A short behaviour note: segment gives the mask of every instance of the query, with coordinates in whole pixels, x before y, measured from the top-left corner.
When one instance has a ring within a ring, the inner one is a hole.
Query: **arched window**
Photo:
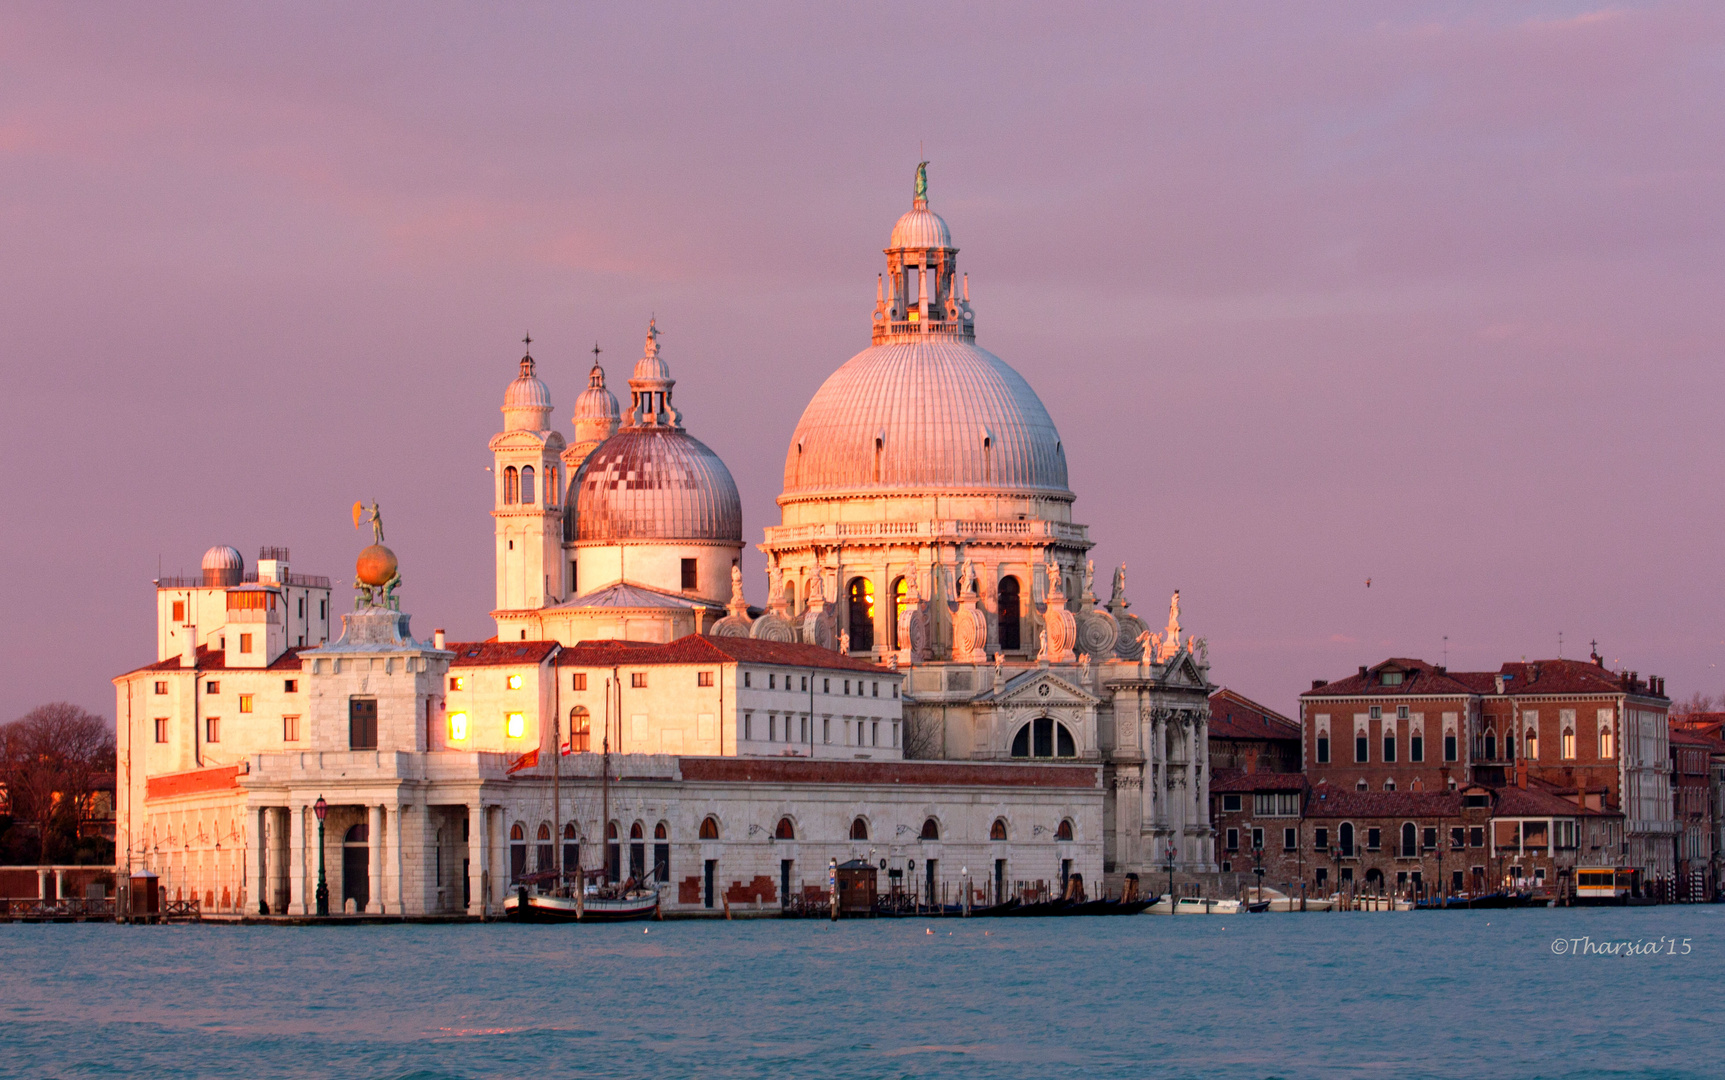
[[[571,753],[584,753],[590,751],[590,714],[585,706],[576,706],[570,711],[569,724],[569,749]]]
[[[850,651],[854,653],[871,651],[873,647],[874,621],[874,597],[872,584],[867,578],[859,577],[851,580],[848,589],[848,626],[850,641]]]
[[[541,872],[552,870],[555,866],[555,853],[551,828],[549,824],[542,823],[537,831],[536,869]]]
[[[718,840],[720,835],[718,823],[714,817],[708,816],[701,822],[698,835],[700,840]]]
[[[1075,741],[1067,726],[1045,716],[1036,718],[1019,729],[1014,738],[1011,748],[1011,756],[1015,758],[1068,758],[1077,756]]]
[[[796,615],[798,610],[797,603],[796,586],[794,582],[786,582],[783,589],[785,606],[792,615]]]
[[[906,578],[901,576],[894,580],[891,586],[891,618],[888,630],[890,647],[896,650],[906,647],[905,643],[900,641],[899,623],[901,615],[906,605],[908,594]]]
[[[504,470],[503,485],[503,500],[506,505],[518,504],[520,495],[520,483],[518,469],[512,465]]]
[[[1341,854],[1345,857],[1352,857],[1355,853],[1354,847],[1355,833],[1354,827],[1351,823],[1343,822],[1338,831],[1338,837]]]
[[[1073,838],[1073,828],[1070,820],[1062,820],[1057,827],[1055,834],[1056,841],[1071,841]]]
[[[527,873],[527,846],[524,826],[520,823],[516,823],[511,826],[510,835],[510,881],[512,885]]]
[[[641,822],[638,821],[632,824],[630,832],[630,876],[637,881],[644,880],[646,871],[645,856],[644,830]]]
[[[998,588],[997,600],[1000,649],[1008,651],[1015,651],[1021,649],[1020,610],[1020,583],[1016,577],[1009,576],[1002,579]]]
[[[920,839],[926,841],[933,841],[939,839],[939,826],[936,818],[930,817],[923,824],[920,835]]]
[[[1486,760],[1495,760],[1497,756],[1497,742],[1495,726],[1488,726],[1485,733],[1484,749],[1484,756]]]
[[[868,825],[865,819],[860,816],[854,819],[850,831],[850,839],[854,841],[859,840],[865,841],[869,838]]]
[[[1401,857],[1412,858],[1417,856],[1417,831],[1415,825],[1410,822],[1404,823],[1401,829]]]
[[[1367,870],[1365,877],[1365,881],[1368,886],[1374,887],[1374,891],[1380,891],[1384,880],[1383,872],[1378,868],[1374,867]]]
[[[562,831],[563,847],[563,858],[565,874],[575,872],[580,867],[579,846],[576,828],[573,822],[565,825]]]
[[[787,817],[780,817],[774,832],[774,840],[795,840],[795,832],[793,822]]]
[[[1538,747],[1538,727],[1529,726],[1526,731],[1524,742],[1525,754],[1528,759],[1537,760],[1539,756]]]
[[[536,502],[535,470],[531,465],[522,467],[520,479],[521,485],[521,504],[532,504]]]
[[[1004,818],[998,818],[991,824],[989,839],[992,841],[1004,841],[1008,839],[1008,829],[1007,824]]]
[[[670,881],[670,846],[668,840],[668,825],[662,821],[654,827],[654,848],[653,865],[655,882],[661,884]]]
[[[606,824],[606,876],[610,882],[615,883],[621,880],[621,851],[619,841],[619,832],[617,823],[613,821]]]
[[[1599,734],[1599,755],[1602,760],[1612,760],[1616,757],[1614,736],[1612,726],[1608,720],[1601,723]]]

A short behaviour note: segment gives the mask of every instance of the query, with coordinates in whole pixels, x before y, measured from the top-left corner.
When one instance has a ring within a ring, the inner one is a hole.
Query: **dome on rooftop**
[[[207,550],[203,556],[201,566],[205,587],[223,587],[241,584],[244,570],[243,558],[236,548],[226,545],[216,545]]]

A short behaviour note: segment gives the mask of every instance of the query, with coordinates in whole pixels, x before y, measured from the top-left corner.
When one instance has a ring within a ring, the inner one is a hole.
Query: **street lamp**
[[[1169,840],[1165,847],[1165,864],[1168,875],[1168,894],[1170,902],[1169,915],[1176,914],[1177,905],[1174,893],[1173,879],[1177,849],[1173,840]]]
[[[325,874],[324,831],[328,805],[321,795],[312,807],[318,823],[318,879],[315,896],[316,914],[321,917],[329,915],[329,892]]]
[[[1254,897],[1254,902],[1262,900],[1262,881],[1265,871],[1262,863],[1263,853],[1262,835],[1257,833],[1254,837],[1254,858],[1255,862],[1254,871],[1257,878],[1257,890]]]

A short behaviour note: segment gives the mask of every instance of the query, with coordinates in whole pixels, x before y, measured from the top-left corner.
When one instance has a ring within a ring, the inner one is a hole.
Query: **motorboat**
[[[536,892],[522,885],[503,900],[504,914],[510,921],[529,922],[614,922],[652,918],[659,913],[660,893],[657,887],[622,890],[603,890],[590,887],[583,895],[565,895]]]

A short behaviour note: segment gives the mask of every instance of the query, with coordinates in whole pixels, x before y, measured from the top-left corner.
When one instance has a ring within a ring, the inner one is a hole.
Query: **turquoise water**
[[[1718,1000],[1725,963],[1725,907],[1065,919],[673,922],[607,926],[147,927],[0,925],[0,1076],[473,1078],[582,1075],[614,1077],[1725,1077],[1725,1038]],[[1581,937],[1658,943],[1659,955],[1554,955],[1552,941]]]

